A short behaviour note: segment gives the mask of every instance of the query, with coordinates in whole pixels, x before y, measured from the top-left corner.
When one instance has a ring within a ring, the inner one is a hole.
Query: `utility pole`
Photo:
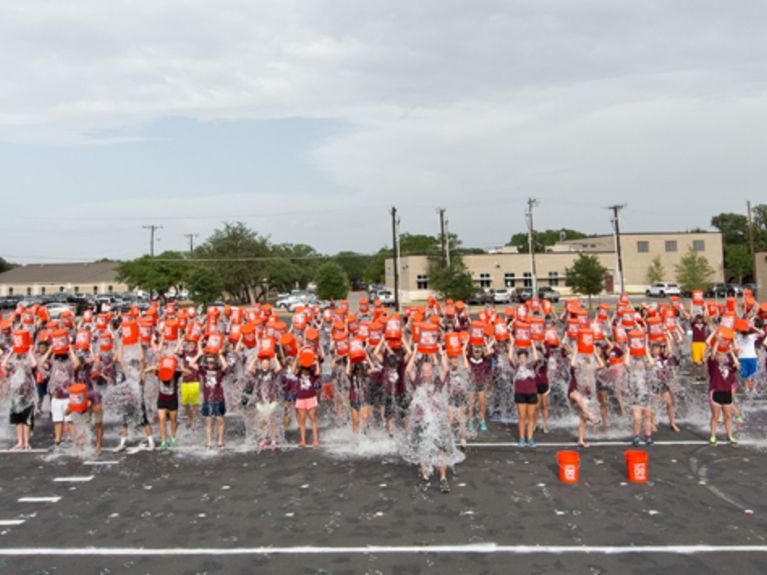
[[[444,221],[445,237],[445,253],[446,263],[447,267],[450,267],[451,260],[450,253],[449,235],[448,228],[449,220],[445,219]]]
[[[399,221],[396,207],[392,207],[390,211],[392,220],[392,230],[393,256],[394,298],[395,311],[399,311],[399,261],[400,257],[399,248],[399,235],[398,231]]]
[[[539,203],[534,198],[529,198],[527,202],[528,207],[527,212],[528,236],[528,244],[530,256],[531,270],[531,276],[533,293],[533,297],[537,297],[538,293],[537,284],[537,276],[535,254],[534,227],[533,218],[533,208]]]
[[[190,234],[184,234],[184,238],[188,238],[189,242],[189,252],[190,258],[193,254],[194,248],[194,238],[199,236],[197,235],[199,234],[188,233]]]
[[[150,229],[150,256],[154,258],[155,249],[154,251],[155,237],[155,232],[163,228],[162,226],[152,225],[141,226],[145,229]]]
[[[620,239],[620,223],[619,214],[621,209],[625,208],[626,204],[617,205],[607,206],[613,213],[612,221],[614,233],[615,246],[616,252],[619,281],[620,293],[625,291],[622,259],[622,255]]]
[[[445,225],[445,209],[441,208],[438,209],[440,221],[440,237],[442,258],[445,265],[449,265],[449,260],[447,248],[446,223]]]
[[[755,246],[753,228],[753,223],[751,206],[751,202],[747,200],[748,233],[749,237],[749,246],[752,265],[752,280],[754,284],[757,284],[757,289],[759,288],[756,267]]]

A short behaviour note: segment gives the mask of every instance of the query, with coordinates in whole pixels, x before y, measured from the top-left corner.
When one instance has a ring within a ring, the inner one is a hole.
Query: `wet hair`
[[[523,349],[522,349],[517,352],[518,357],[524,357],[529,359],[529,353],[527,350]]]
[[[386,359],[386,364],[390,367],[394,367],[398,365],[399,361],[399,359],[394,355],[388,355]]]
[[[693,321],[696,322],[703,321],[704,319],[702,314],[696,314]]]

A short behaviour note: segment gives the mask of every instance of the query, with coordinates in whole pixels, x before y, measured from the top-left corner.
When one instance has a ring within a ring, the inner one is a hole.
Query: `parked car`
[[[560,295],[558,291],[548,286],[542,286],[538,288],[538,297],[541,299],[545,299],[553,303],[557,303],[560,299]]]
[[[511,302],[511,292],[506,288],[494,288],[490,290],[490,294],[492,297],[492,302],[498,304],[505,304]]]
[[[524,303],[528,301],[533,298],[533,291],[532,287],[517,287],[512,294],[512,300],[518,303]]]
[[[487,291],[483,289],[479,289],[474,292],[468,300],[468,305],[483,305],[493,302],[492,295]]]
[[[52,302],[43,306],[47,309],[50,319],[57,319],[66,311],[74,313],[75,311],[72,307],[67,304],[58,302]]]
[[[376,299],[380,300],[382,306],[391,306],[395,305],[395,298],[393,292],[386,290],[382,290],[377,292],[375,300]]]
[[[653,297],[681,296],[681,291],[679,287],[676,283],[662,282],[656,282],[649,287],[646,291],[646,297]]]
[[[294,291],[289,295],[278,298],[275,303],[275,307],[286,310],[295,309],[296,306],[301,305],[307,305],[307,302],[312,298],[312,294],[306,292]]]

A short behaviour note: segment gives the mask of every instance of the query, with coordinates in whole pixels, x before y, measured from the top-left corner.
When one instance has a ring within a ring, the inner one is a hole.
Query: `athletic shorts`
[[[69,402],[68,398],[51,398],[51,415],[54,423],[68,422],[72,421],[70,415],[65,415]]]
[[[742,379],[745,380],[751,379],[755,374],[757,370],[757,358],[739,358],[740,368],[740,374]]]
[[[157,404],[157,409],[160,410],[177,411],[179,405],[178,398],[176,397],[172,399],[158,399]]]
[[[202,406],[201,413],[203,417],[223,417],[226,413],[226,408],[225,401],[203,401]]]
[[[33,422],[34,412],[34,406],[30,406],[20,412],[11,411],[10,416],[10,424],[13,425],[26,424],[24,425],[32,426]]]
[[[269,414],[275,410],[278,406],[278,402],[274,401],[267,403],[256,403],[256,407],[257,411],[261,414]]]
[[[706,350],[706,342],[693,342],[691,346],[691,355],[693,363],[699,364],[703,363]]]
[[[317,397],[315,395],[314,397],[295,399],[295,409],[308,410],[313,409],[317,407],[318,403]]]
[[[523,404],[534,405],[538,403],[538,393],[531,394],[527,393],[514,393],[514,400],[515,404]]]
[[[36,383],[36,388],[37,396],[41,398],[48,394],[47,393],[48,383],[46,382],[42,382],[44,383]]]
[[[712,391],[709,395],[709,401],[715,405],[720,406],[720,407],[732,404],[732,392]]]
[[[547,383],[543,384],[537,384],[537,394],[540,395],[548,395],[550,392],[550,385]]]
[[[200,405],[200,386],[199,382],[182,382],[180,385],[181,401],[181,405]]]

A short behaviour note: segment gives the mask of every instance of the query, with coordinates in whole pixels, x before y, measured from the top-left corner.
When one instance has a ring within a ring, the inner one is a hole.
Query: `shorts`
[[[706,350],[706,342],[693,342],[691,346],[691,357],[694,364],[699,364],[703,363]]]
[[[47,393],[48,383],[46,382],[42,382],[44,383],[36,383],[36,392],[38,397],[41,398],[48,394]]]
[[[226,408],[225,401],[204,401],[202,405],[201,413],[203,417],[223,417],[226,413]]]
[[[727,392],[717,391],[712,391],[709,395],[709,401],[713,404],[722,407],[722,406],[731,405],[733,401],[732,397],[732,393],[728,391]]]
[[[550,385],[547,383],[543,384],[537,384],[537,394],[540,395],[548,395],[550,392]]]
[[[180,386],[181,400],[181,405],[200,405],[200,386],[199,382],[181,382]]]
[[[256,407],[257,411],[261,414],[269,414],[275,410],[278,406],[278,402],[274,401],[267,403],[256,403]]]
[[[523,404],[534,405],[538,403],[538,393],[514,393],[514,400],[515,404]]]
[[[10,416],[10,424],[14,425],[24,424],[32,427],[34,419],[34,406],[30,406],[20,412],[11,411]]]
[[[739,358],[740,368],[740,374],[742,379],[745,380],[751,379],[755,374],[757,370],[757,358]]]
[[[71,418],[70,415],[65,415],[69,402],[68,398],[51,398],[51,415],[54,423],[70,422]]]
[[[160,410],[177,411],[179,406],[178,397],[171,399],[158,399],[157,404],[157,409]]]
[[[295,399],[295,409],[308,410],[313,409],[317,407],[318,403],[317,397],[315,395],[314,397]]]

